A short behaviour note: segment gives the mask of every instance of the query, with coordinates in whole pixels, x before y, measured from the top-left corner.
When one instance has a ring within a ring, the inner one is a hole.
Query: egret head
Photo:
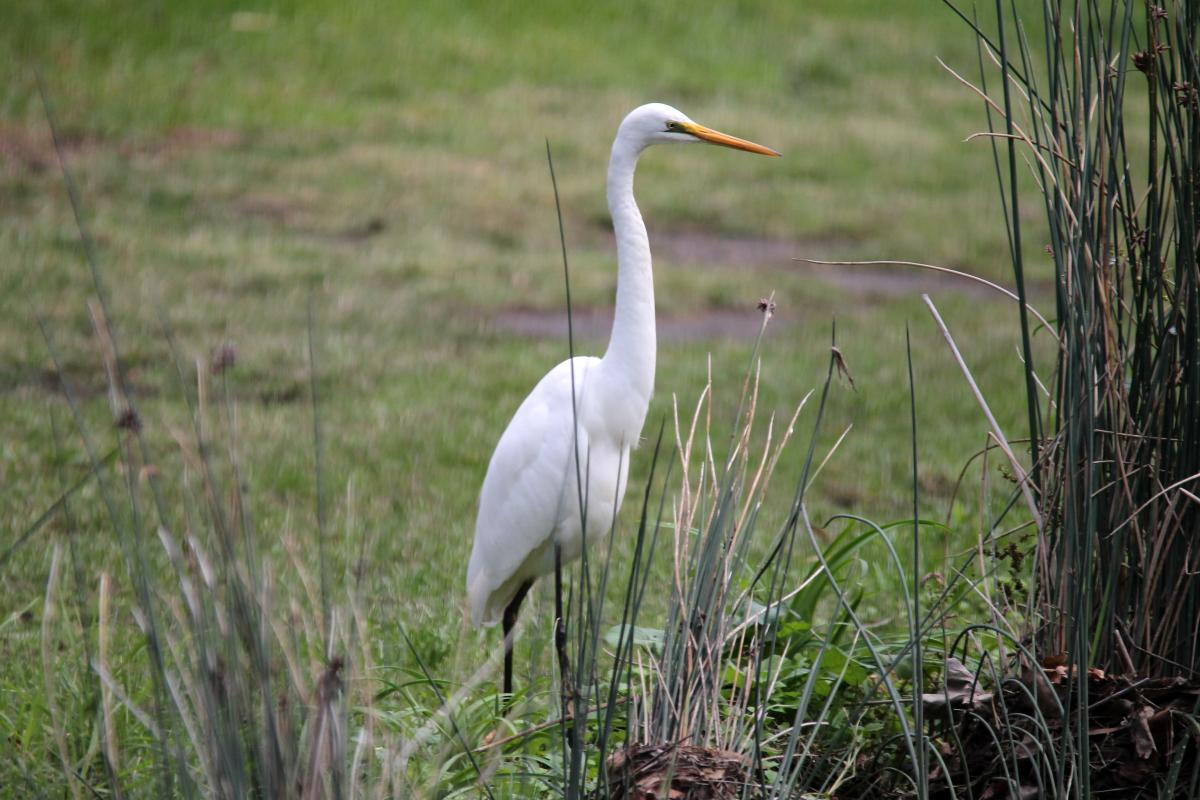
[[[682,112],[666,104],[650,103],[636,108],[627,115],[621,124],[618,133],[618,140],[626,140],[637,152],[653,144],[708,143],[770,156],[780,156],[778,152],[758,144],[721,133],[695,122]]]

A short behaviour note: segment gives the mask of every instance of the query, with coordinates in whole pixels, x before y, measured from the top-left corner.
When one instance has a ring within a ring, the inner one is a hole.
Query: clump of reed
[[[1188,3],[1119,2],[1103,5],[1046,0],[1023,18],[1016,5],[997,2],[985,21],[948,3],[974,31],[980,55],[976,82],[954,74],[984,100],[1015,280],[1028,422],[1028,461],[1012,462],[1032,520],[1033,590],[1012,661],[983,660],[997,690],[986,702],[999,712],[956,722],[955,737],[966,741],[973,727],[990,742],[957,763],[958,776],[970,785],[1065,798],[1115,791],[1127,796],[1192,797],[1198,789],[1194,694],[1200,655],[1200,587],[1196,533],[1200,526],[1200,288],[1197,198],[1200,187],[1200,116],[1196,10]],[[1029,305],[1029,287],[1040,271],[1028,258],[1029,218],[1025,209],[1032,188],[1045,219],[1045,250],[1052,260],[1054,313],[1040,316]],[[1032,342],[1037,335],[1054,338],[1051,363],[1037,361]]]
[[[1041,519],[1037,555],[1039,642],[1044,652],[1067,653],[1072,663],[1149,675],[1194,674],[1200,664],[1200,589],[1195,532],[1200,526],[1200,278],[1197,265],[1197,193],[1200,189],[1200,116],[1196,10],[1186,3],[1070,4],[1045,0],[1038,20],[1027,20],[998,3],[996,32],[975,24],[981,53],[979,93],[986,98],[1021,310],[1020,318],[1031,441],[1028,484],[1036,493]],[[1050,331],[1057,345],[1049,372],[1035,364],[1030,345],[1040,326],[1026,313],[1027,288],[1033,271],[1026,259],[1022,188],[1033,178],[1049,230],[1046,249],[1053,261],[1055,314]]]

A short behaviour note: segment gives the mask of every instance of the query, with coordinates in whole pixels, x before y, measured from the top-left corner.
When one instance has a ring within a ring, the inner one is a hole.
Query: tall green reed
[[[980,92],[987,100],[1016,281],[1022,297],[1021,333],[1025,342],[1040,332],[1023,311],[1029,267],[1022,254],[1021,172],[1028,171],[1042,199],[1054,269],[1056,353],[1050,378],[1043,381],[1026,344],[1023,349],[1030,425],[1031,480],[1044,520],[1038,542],[1037,576],[1040,649],[1046,653],[1067,653],[1072,663],[1151,675],[1194,674],[1200,665],[1200,585],[1195,534],[1200,524],[1200,278],[1197,268],[1197,193],[1200,189],[1200,61],[1197,57],[1198,16],[1194,4],[1117,2],[1105,5],[1045,0],[1032,37],[1015,6],[995,3],[995,35],[973,22],[980,48]],[[1003,119],[1003,131],[994,130],[993,109]],[[1002,85],[988,89],[987,79],[998,75]]]
[[[992,26],[955,9],[972,28],[979,48],[979,84],[972,87],[984,100],[1018,294],[1029,429],[1029,470],[1019,476],[1022,490],[1034,496],[1036,531],[1031,637],[1012,643],[1019,654],[1021,681],[1007,680],[1010,702],[1036,710],[1036,726],[1003,720],[996,741],[1017,763],[1022,735],[1040,743],[1035,780],[1043,796],[1089,797],[1104,764],[1096,765],[1093,715],[1105,698],[1090,696],[1098,669],[1145,680],[1162,676],[1194,676],[1200,666],[1200,587],[1196,533],[1200,516],[1200,296],[1196,204],[1200,183],[1200,61],[1197,57],[1197,12],[1193,3],[1072,3],[1044,0],[1031,33],[1015,4],[996,1]],[[1040,196],[1053,266],[1055,314],[1044,330],[1032,323],[1025,307],[1030,265],[1025,254],[1021,197],[1032,187]],[[1169,770],[1148,777],[1159,796],[1192,796],[1198,778],[1180,773],[1191,754],[1187,740],[1168,748]],[[1028,343],[1038,334],[1053,336],[1056,346],[1048,379],[1036,364]],[[1060,665],[1067,677],[1062,693],[1048,684],[1042,664]],[[1014,769],[1006,780],[1023,789]],[[1128,756],[1146,764],[1144,749]],[[1148,706],[1135,690],[1136,707]]]

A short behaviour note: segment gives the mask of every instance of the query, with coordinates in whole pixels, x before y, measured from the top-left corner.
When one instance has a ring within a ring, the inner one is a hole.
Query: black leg
[[[569,664],[566,648],[566,631],[563,610],[563,594],[562,571],[561,546],[555,543],[555,624],[554,635],[560,673],[560,685],[562,693],[562,712],[564,717],[569,716],[572,710],[572,684],[570,679]]]
[[[503,627],[505,653],[503,687],[503,705],[506,712],[511,702],[513,688],[512,681],[513,637],[512,631],[515,625],[519,608],[531,585],[532,581],[527,581],[521,585],[503,613],[502,623]]]

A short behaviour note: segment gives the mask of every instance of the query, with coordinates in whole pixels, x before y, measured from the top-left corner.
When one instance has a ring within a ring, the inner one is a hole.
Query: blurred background
[[[323,438],[322,491],[329,505],[332,559],[359,570],[380,620],[455,632],[477,494],[491,448],[523,395],[567,350],[563,275],[546,145],[552,148],[559,181],[580,353],[601,352],[617,274],[603,187],[608,151],[622,115],[645,101],[668,102],[706,125],[772,146],[785,157],[765,160],[714,149],[661,148],[643,158],[636,187],[654,250],[660,337],[658,385],[645,433],[673,436],[673,399],[688,418],[711,369],[715,416],[733,413],[760,320],[757,304],[773,292],[777,308],[763,343],[759,416],[789,417],[806,392],[822,384],[834,336],[851,375],[834,381],[819,457],[849,430],[812,491],[813,518],[844,510],[891,521],[912,511],[905,328],[913,343],[923,499],[930,517],[952,523],[935,553],[959,547],[954,531],[973,526],[978,491],[950,508],[958,471],[984,443],[986,424],[919,298],[932,294],[1011,437],[1022,436],[1023,393],[991,388],[1021,385],[1015,303],[975,283],[903,266],[816,267],[797,260],[920,260],[1011,283],[990,143],[966,138],[986,127],[983,102],[937,62],[978,75],[975,36],[951,10],[930,0],[692,3],[411,2],[44,2],[7,3],[0,40],[0,525],[13,541],[88,468],[65,401],[56,356],[102,452],[119,436],[108,401],[104,346],[96,341],[89,306],[95,295],[37,86],[41,75],[111,307],[111,323],[147,435],[168,444],[190,425],[182,398],[196,393],[198,380],[232,401],[238,472],[269,553],[316,519],[311,390],[317,389]],[[44,588],[54,522],[16,552],[1,573],[0,618],[17,620]],[[120,568],[101,503],[79,502],[72,523],[91,562]],[[1034,301],[1047,297],[1051,268],[1032,203],[1025,240]],[[41,678],[21,670],[22,639],[0,638],[10,691]],[[633,464],[632,497],[648,470],[644,447]],[[798,474],[801,450],[780,466],[782,486]]]

